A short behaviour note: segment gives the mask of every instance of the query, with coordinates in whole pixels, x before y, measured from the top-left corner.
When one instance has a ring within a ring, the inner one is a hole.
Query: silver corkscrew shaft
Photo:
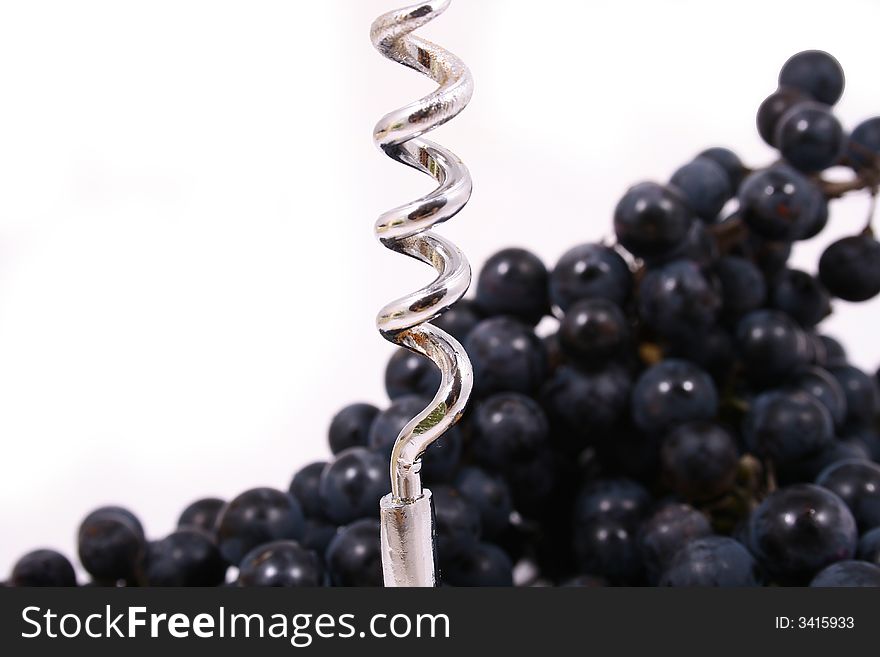
[[[391,158],[434,177],[440,185],[427,195],[383,213],[374,225],[377,236],[386,247],[434,266],[439,275],[432,283],[385,306],[377,316],[377,326],[385,339],[431,359],[441,372],[441,385],[430,404],[403,428],[394,445],[391,457],[391,492],[380,501],[383,570],[385,586],[434,586],[436,582],[433,516],[430,490],[423,489],[420,476],[421,458],[427,448],[460,418],[473,387],[472,366],[463,348],[451,335],[428,323],[464,296],[471,282],[470,266],[461,251],[449,241],[428,231],[458,213],[469,200],[472,186],[469,171],[455,155],[443,147],[420,136],[455,117],[472,97],[473,83],[470,72],[461,60],[442,48],[411,33],[443,12],[451,0],[432,0],[384,14],[372,22],[371,40],[382,55],[428,76],[440,86],[434,92],[383,117],[374,128],[374,141]]]

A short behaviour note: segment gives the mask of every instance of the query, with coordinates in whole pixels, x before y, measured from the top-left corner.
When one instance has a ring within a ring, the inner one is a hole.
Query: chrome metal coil
[[[464,108],[472,96],[473,82],[469,70],[460,59],[436,45],[411,33],[435,18],[449,6],[449,0],[432,0],[384,14],[372,23],[371,38],[374,46],[386,57],[428,76],[440,86],[423,98],[385,115],[374,128],[374,141],[392,159],[432,176],[439,184],[431,193],[381,214],[375,225],[376,235],[387,248],[432,265],[439,274],[432,283],[385,306],[377,316],[377,326],[384,337],[394,343],[425,356],[434,362],[441,372],[441,386],[429,406],[409,422],[397,438],[391,456],[392,499],[400,504],[421,498],[420,460],[427,447],[460,418],[472,389],[472,369],[464,349],[453,337],[429,323],[462,297],[468,289],[471,278],[470,266],[460,250],[448,240],[431,232],[431,228],[457,214],[468,201],[472,188],[470,174],[462,162],[446,148],[423,138],[424,134],[453,118]]]

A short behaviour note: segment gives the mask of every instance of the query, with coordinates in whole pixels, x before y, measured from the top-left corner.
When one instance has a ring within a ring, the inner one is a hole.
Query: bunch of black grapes
[[[445,585],[460,586],[527,584],[713,586],[800,585],[880,585],[880,440],[877,378],[849,364],[843,346],[818,328],[836,300],[863,301],[880,294],[880,247],[870,227],[827,246],[813,274],[786,265],[793,243],[815,237],[828,222],[832,200],[852,191],[876,195],[880,178],[880,117],[869,119],[847,134],[832,112],[845,80],[837,60],[822,51],[807,51],[790,58],[779,75],[779,88],[761,104],[756,120],[761,137],[778,150],[779,160],[761,169],[748,170],[731,150],[711,147],[677,170],[666,184],[645,181],[627,190],[614,211],[615,244],[581,244],[566,252],[551,271],[530,251],[510,247],[492,256],[480,270],[474,299],[465,299],[435,322],[464,344],[476,372],[473,399],[463,420],[426,451],[422,474],[435,499],[439,569]],[[388,464],[391,446],[404,425],[427,405],[440,381],[432,363],[402,349],[389,360],[385,381],[391,404],[382,410],[363,403],[346,406],[333,418],[328,435],[333,460],[309,464],[296,473],[287,491],[260,487],[230,500],[200,499],[182,513],[177,531],[159,541],[147,541],[138,519],[124,508],[101,508],[82,521],[78,555],[93,584],[291,586],[382,585],[377,501],[389,488]],[[9,579],[12,585],[75,584],[74,569],[64,556],[44,549],[21,558]],[[853,170],[847,182],[828,182],[821,172],[838,164]]]

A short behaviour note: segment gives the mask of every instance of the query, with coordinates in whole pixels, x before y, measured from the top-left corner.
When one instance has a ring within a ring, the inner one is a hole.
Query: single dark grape
[[[761,307],[766,298],[767,291],[764,277],[758,267],[746,258],[735,256],[724,256],[718,260],[715,270],[722,292],[722,313],[726,319],[735,320],[745,314]]]
[[[300,469],[293,477],[288,490],[299,502],[307,517],[323,517],[323,512],[319,486],[322,474],[327,465],[326,461],[318,461],[307,465]]]
[[[828,246],[820,257],[819,266],[819,278],[828,290],[834,295],[846,301],[857,302],[868,300],[880,293],[880,243],[869,235],[863,234],[840,239]]]
[[[270,488],[263,487],[248,490],[239,495],[227,504],[218,517],[216,531],[218,548],[223,556],[231,565],[237,565],[245,554],[258,545],[274,540],[283,539],[301,539],[305,530],[305,518],[300,504],[291,494]]]
[[[810,583],[810,587],[880,587],[880,567],[874,564],[863,561],[849,560],[835,563],[828,566],[818,573]]]
[[[807,362],[807,341],[803,330],[785,314],[774,310],[757,310],[745,316],[737,325],[736,338],[739,355],[748,376],[751,380],[763,384],[779,383]]]
[[[880,526],[880,465],[866,460],[845,460],[833,464],[822,471],[816,480],[817,484],[834,492],[847,504],[855,519],[861,533]]]
[[[475,459],[485,467],[499,471],[506,471],[516,464],[530,461],[547,445],[549,436],[549,427],[547,419],[541,407],[530,398],[518,393],[498,393],[485,400],[477,406],[473,421],[474,434],[470,443]]]
[[[637,535],[634,526],[614,517],[606,515],[583,523],[576,522],[574,528],[573,549],[577,565],[581,572],[605,577],[613,583],[624,584],[637,584],[644,573]]]
[[[479,509],[456,489],[450,486],[443,485],[432,488],[435,519],[437,553],[441,563],[448,563],[449,560],[475,548],[481,535],[480,514]]]
[[[531,252],[520,248],[507,248],[491,256],[484,264],[477,279],[476,294],[476,302],[481,312],[488,316],[506,315],[515,317],[534,326],[549,310],[548,285],[548,272],[542,261]]]
[[[750,174],[739,189],[740,215],[749,228],[761,237],[771,240],[792,241],[804,235],[814,218],[816,198],[809,181],[792,168],[784,166],[774,166]]]
[[[704,420],[714,418],[718,407],[718,395],[711,377],[697,366],[685,360],[669,359],[652,366],[642,373],[634,387],[631,400],[632,417],[637,427],[647,432],[656,433],[664,432],[674,425],[692,420]]]
[[[830,491],[811,484],[797,484],[776,490],[767,497],[751,515],[749,523],[750,548],[766,571],[782,584],[805,584],[819,571],[832,563],[853,558],[858,537],[855,520],[843,501]]]
[[[632,275],[624,259],[610,247],[598,244],[584,244],[575,247],[564,253],[550,275],[550,294],[552,303],[565,311],[575,302],[583,299],[600,298],[622,305],[628,298],[632,282]]]
[[[857,549],[857,555],[858,559],[880,566],[880,526],[863,534],[859,541]]]
[[[853,365],[839,365],[831,367],[829,371],[836,379],[842,388],[846,398],[847,422],[852,425],[867,425],[874,419],[880,406],[880,399],[878,399],[878,380]]]
[[[394,400],[407,395],[417,395],[423,397],[431,398],[440,387],[441,379],[440,371],[434,363],[426,357],[403,348],[397,348],[388,362],[385,373],[385,383],[386,391],[390,399]]]
[[[510,516],[513,509],[510,490],[507,484],[500,476],[491,474],[475,466],[466,466],[460,470],[454,482],[455,487],[465,499],[478,510],[480,517],[480,525],[482,529],[482,536],[492,540],[510,527]]]
[[[479,543],[476,547],[465,554],[458,557],[448,564],[441,573],[444,582],[460,587],[508,587],[513,586],[513,565],[507,554],[495,545],[486,543]]]
[[[790,388],[804,391],[810,394],[826,407],[830,414],[836,427],[842,426],[847,416],[846,397],[842,387],[835,377],[826,370],[820,367],[810,367],[795,373],[789,384]]]
[[[145,561],[145,583],[149,586],[218,586],[224,582],[228,564],[221,555],[211,535],[201,530],[192,528],[183,528],[173,532],[163,539],[149,543]]]
[[[843,69],[837,60],[827,52],[816,50],[807,50],[798,53],[789,58],[783,66],[779,75],[779,86],[796,89],[812,97],[817,101],[826,105],[834,105],[840,98],[843,92],[845,80]]]
[[[769,289],[770,302],[773,307],[785,313],[805,328],[813,327],[831,312],[830,297],[826,289],[817,279],[803,271],[791,269],[785,269],[770,282]]]
[[[548,365],[543,343],[531,328],[514,319],[506,317],[497,317],[482,321],[473,329],[466,341],[465,346],[474,370],[474,392],[476,396],[486,396],[495,392],[507,391],[530,393],[537,389],[543,380]]]
[[[217,517],[222,509],[226,504],[224,500],[217,498],[203,498],[191,503],[181,514],[176,525],[179,529],[190,528],[199,529],[213,535],[215,530]]]
[[[673,503],[663,506],[644,522],[639,533],[641,554],[644,561],[649,583],[656,584],[661,574],[668,566],[675,554],[686,544],[695,539],[712,535],[712,528],[706,516],[689,505]]]
[[[681,196],[691,211],[698,217],[707,222],[714,222],[733,193],[728,174],[718,163],[709,158],[699,157],[675,170],[670,180],[670,184]]]
[[[541,401],[553,428],[553,439],[563,448],[578,451],[588,442],[595,441],[596,437],[614,426],[626,411],[633,380],[625,368],[612,364],[598,371],[583,371],[570,366],[561,366],[541,391]]]
[[[774,390],[761,395],[752,402],[744,423],[743,434],[749,449],[759,455],[771,458],[775,463],[793,463],[809,457],[819,452],[834,439],[832,419],[827,409],[813,396],[800,390],[790,392]]]
[[[374,420],[379,413],[379,409],[369,403],[353,403],[342,408],[333,418],[329,427],[328,438],[330,449],[334,455],[351,447],[360,447],[367,446],[369,433]]]
[[[718,164],[724,171],[727,176],[729,185],[731,191],[735,191],[746,175],[746,170],[740,158],[732,151],[726,148],[720,147],[711,147],[700,152],[696,158],[706,158]]]
[[[364,586],[379,587],[383,586],[383,580],[380,541],[380,528],[378,520],[364,518],[354,522],[341,530],[333,539],[327,549],[326,564],[332,585],[337,586]]]
[[[708,536],[688,542],[672,559],[660,578],[659,586],[682,587],[751,587],[760,585],[759,567],[754,558],[742,544],[732,538],[721,536]]]
[[[48,549],[41,549],[27,553],[18,560],[13,567],[10,579],[11,585],[18,587],[48,587],[52,586],[67,587],[73,587],[77,586],[75,571],[69,560],[63,555],[56,551]]]
[[[786,161],[798,170],[809,173],[823,170],[835,164],[842,153],[846,142],[846,138],[842,126],[827,106],[813,102],[797,103],[783,115],[779,121],[774,139],[775,144]]]
[[[698,336],[707,330],[715,321],[721,305],[719,290],[705,277],[695,263],[687,260],[676,260],[657,269],[648,271],[639,286],[639,314],[644,324],[661,336],[672,339]]]
[[[661,453],[661,457],[664,479],[673,490],[686,499],[699,501],[712,499],[730,490],[736,479],[739,456],[734,437],[725,429],[716,423],[707,421],[696,421],[677,426],[664,438]]]
[[[378,516],[380,498],[390,490],[388,460],[382,455],[363,447],[355,447],[338,454],[336,459],[325,467],[320,475],[319,490],[321,508],[326,517],[339,525],[344,525],[360,518]]]
[[[619,306],[605,299],[588,299],[577,302],[568,309],[560,323],[559,332],[560,345],[568,358],[584,367],[596,367],[604,364],[620,354],[624,348],[630,345],[630,329],[626,318]]]
[[[470,332],[479,322],[483,318],[474,301],[470,299],[461,299],[443,314],[433,320],[432,324],[448,333],[458,341],[463,343]]]
[[[314,552],[291,540],[279,540],[262,545],[249,552],[243,559],[240,566],[238,581],[238,586],[283,587],[315,587],[323,585],[323,567],[320,559]]]
[[[103,507],[91,512],[83,521],[78,530],[78,549],[80,561],[85,569],[97,581],[104,583],[115,583],[119,581],[133,582],[140,578],[146,547],[146,543],[142,526],[132,513],[119,507]]]
[[[854,128],[850,135],[846,153],[848,162],[858,169],[868,168],[873,169],[880,169],[880,117],[873,117],[862,122]]]
[[[614,226],[619,243],[634,255],[641,257],[659,256],[678,247],[686,238],[694,217],[679,195],[663,186],[652,182],[644,182],[629,188],[616,206],[614,217]]]
[[[628,525],[636,525],[648,511],[651,499],[646,489],[636,481],[625,478],[604,478],[587,483],[576,494],[574,509],[574,525],[585,525],[594,520],[607,517],[617,519]]]
[[[809,100],[809,96],[795,89],[782,87],[766,98],[759,107],[756,120],[758,132],[763,140],[770,146],[775,146],[776,129],[782,116],[796,104]]]

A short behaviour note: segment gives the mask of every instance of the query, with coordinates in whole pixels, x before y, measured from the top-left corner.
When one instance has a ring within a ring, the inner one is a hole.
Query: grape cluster
[[[793,242],[814,238],[826,226],[834,199],[852,191],[876,194],[880,180],[880,117],[869,119],[847,133],[832,112],[843,91],[843,72],[833,56],[812,50],[791,57],[779,75],[779,88],[762,103],[756,116],[759,135],[778,151],[779,161],[752,171],[726,148],[709,148],[674,172],[668,183],[644,182],[627,189],[613,213],[616,244],[584,243],[565,252],[551,270],[529,250],[508,247],[492,256],[479,271],[474,299],[465,299],[434,322],[464,344],[476,376],[473,399],[462,421],[425,452],[422,473],[435,501],[438,563],[445,586],[566,585],[755,586],[759,585],[880,586],[880,405],[877,378],[848,363],[843,346],[818,328],[836,300],[862,301],[880,294],[880,248],[870,226],[827,247],[814,274],[787,266]],[[421,356],[400,349],[390,358],[384,378],[390,405],[351,404],[338,412],[329,426],[330,461],[309,464],[295,473],[288,489],[254,488],[231,500],[199,499],[183,511],[176,532],[149,542],[137,517],[121,507],[100,508],[86,517],[79,530],[79,559],[95,585],[381,586],[378,501],[389,489],[388,458],[403,425],[424,408],[440,383],[437,370]],[[13,585],[75,585],[71,562],[54,551],[40,550],[21,557],[8,582]],[[829,183],[821,173],[840,164],[853,170],[849,181]]]

